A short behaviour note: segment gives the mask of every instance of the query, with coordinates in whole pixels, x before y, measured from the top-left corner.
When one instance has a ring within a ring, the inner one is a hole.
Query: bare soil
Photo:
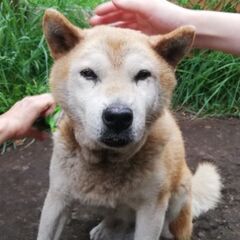
[[[212,210],[194,221],[194,229],[193,240],[240,240],[240,119],[199,119],[191,120],[187,117],[183,115],[178,115],[179,123],[183,132],[186,145],[187,155],[187,160],[192,170],[195,171],[197,164],[202,161],[209,161],[215,163],[219,168],[224,181],[224,185],[222,201],[215,210]],[[52,144],[50,140],[43,142],[36,142],[27,148],[23,147],[0,156],[0,240],[29,240],[36,239],[37,231],[41,210],[48,186],[48,173],[49,161],[51,156]],[[82,240],[89,240],[88,233],[91,228],[99,222],[100,218],[84,207],[75,207],[72,216],[63,232],[62,239],[69,240],[75,239]]]

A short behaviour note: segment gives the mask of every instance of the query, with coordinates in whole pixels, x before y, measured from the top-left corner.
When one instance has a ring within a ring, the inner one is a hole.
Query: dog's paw
[[[173,240],[174,238],[174,237],[170,232],[169,230],[168,232],[164,232],[161,234],[161,238],[162,237],[167,240]]]
[[[112,240],[109,238],[109,234],[108,231],[110,230],[107,230],[104,223],[102,222],[99,223],[99,224],[90,231],[90,239],[93,240]]]
[[[111,227],[107,227],[104,221],[104,220],[101,222],[95,227],[90,231],[90,239],[93,240],[133,240],[133,237],[134,231],[131,230],[133,229],[128,228],[128,226],[123,223],[119,222],[118,221],[116,225],[112,225]]]
[[[175,238],[174,237],[169,230],[169,225],[165,223],[162,231],[161,236],[162,237],[165,239],[171,240]]]

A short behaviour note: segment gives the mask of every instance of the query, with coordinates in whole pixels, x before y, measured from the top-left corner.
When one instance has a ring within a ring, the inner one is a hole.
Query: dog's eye
[[[92,80],[96,81],[98,78],[98,77],[94,71],[92,69],[88,68],[87,69],[83,69],[80,73],[80,75],[84,77],[84,78],[88,80]]]
[[[151,72],[150,72],[147,70],[140,70],[134,78],[134,79],[136,82],[139,81],[144,80],[151,76]]]

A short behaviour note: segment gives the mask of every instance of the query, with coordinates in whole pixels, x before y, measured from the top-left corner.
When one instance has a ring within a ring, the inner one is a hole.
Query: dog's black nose
[[[103,121],[106,126],[110,129],[116,132],[120,132],[129,128],[131,125],[133,121],[133,113],[131,109],[123,105],[112,105],[104,110],[102,116]]]

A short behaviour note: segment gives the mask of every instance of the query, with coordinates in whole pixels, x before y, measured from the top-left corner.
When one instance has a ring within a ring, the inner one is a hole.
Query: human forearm
[[[239,33],[240,27],[240,14],[228,13],[208,11],[187,10],[187,16],[184,23],[194,25],[196,28],[196,38],[195,42],[194,47],[199,48],[207,48],[212,49],[219,50],[237,55],[240,55],[240,37]]]

